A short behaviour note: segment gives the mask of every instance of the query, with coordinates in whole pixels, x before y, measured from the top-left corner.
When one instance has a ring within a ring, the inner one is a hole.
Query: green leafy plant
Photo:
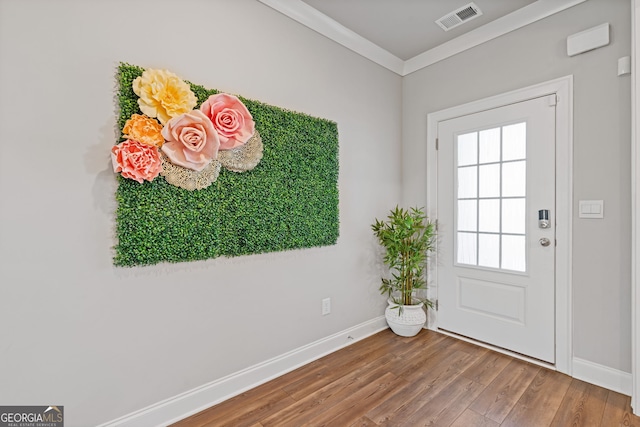
[[[182,262],[332,245],[336,244],[339,233],[338,190],[338,132],[337,123],[240,97],[251,113],[264,143],[264,156],[256,168],[249,172],[237,173],[223,169],[215,183],[201,191],[189,191],[170,185],[162,176],[143,184],[118,176],[116,220],[116,238],[114,265],[126,267],[149,265],[165,262]],[[132,85],[133,80],[144,72],[143,68],[121,62],[117,73],[119,114],[118,123],[120,130],[133,113],[141,114]],[[198,106],[211,95],[219,92],[188,82],[198,101]]]
[[[427,306],[432,307],[432,302],[425,298],[418,297],[414,291],[418,289],[426,289],[426,266],[428,255],[435,247],[435,224],[428,220],[422,208],[403,209],[396,206],[390,213],[385,221],[375,220],[371,227],[380,244],[385,248],[385,254],[383,260],[391,272],[391,278],[383,278],[379,289],[382,294],[387,294],[397,305],[412,305],[422,302]]]

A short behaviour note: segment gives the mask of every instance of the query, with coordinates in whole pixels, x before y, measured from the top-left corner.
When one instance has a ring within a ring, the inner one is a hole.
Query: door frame
[[[640,75],[638,71],[640,64],[640,0],[631,0],[632,30],[631,42],[632,46],[632,73],[631,77],[632,93],[632,140],[631,144],[632,160],[632,248],[632,371],[632,394],[631,405],[636,415],[640,415],[640,361],[637,361],[640,357],[640,234],[638,230],[640,225],[640,198],[637,193],[640,188]]]
[[[556,285],[555,296],[556,370],[571,376],[572,372],[572,261],[571,257],[572,227],[572,202],[573,198],[572,183],[573,121],[573,75],[556,79],[428,114],[427,119],[427,214],[431,219],[437,219],[437,136],[438,122],[524,101],[542,96],[556,94],[556,215],[556,262],[555,279]],[[434,301],[438,300],[437,275],[437,257],[431,257],[428,269],[428,297]],[[430,311],[431,315],[428,324],[428,329],[438,330],[437,311]]]

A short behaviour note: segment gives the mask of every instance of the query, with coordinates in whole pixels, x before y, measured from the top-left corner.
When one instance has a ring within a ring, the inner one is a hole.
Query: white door
[[[437,207],[438,229],[437,274],[439,307],[437,328],[446,330],[551,363],[555,362],[555,118],[555,94],[438,122],[437,181]],[[549,224],[547,228],[539,228],[539,210],[549,211]]]

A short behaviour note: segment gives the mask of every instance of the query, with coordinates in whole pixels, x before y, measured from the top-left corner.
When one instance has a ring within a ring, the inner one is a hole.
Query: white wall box
[[[609,44],[609,23],[605,23],[569,36],[567,39],[567,52],[568,56],[574,56]]]

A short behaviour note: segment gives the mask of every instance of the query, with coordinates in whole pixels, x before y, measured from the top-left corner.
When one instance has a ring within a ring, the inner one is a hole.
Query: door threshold
[[[555,364],[554,364],[528,356],[480,341],[449,331],[439,328],[433,329],[427,328],[429,329],[447,336],[479,346],[523,361],[552,370],[557,370]]]

